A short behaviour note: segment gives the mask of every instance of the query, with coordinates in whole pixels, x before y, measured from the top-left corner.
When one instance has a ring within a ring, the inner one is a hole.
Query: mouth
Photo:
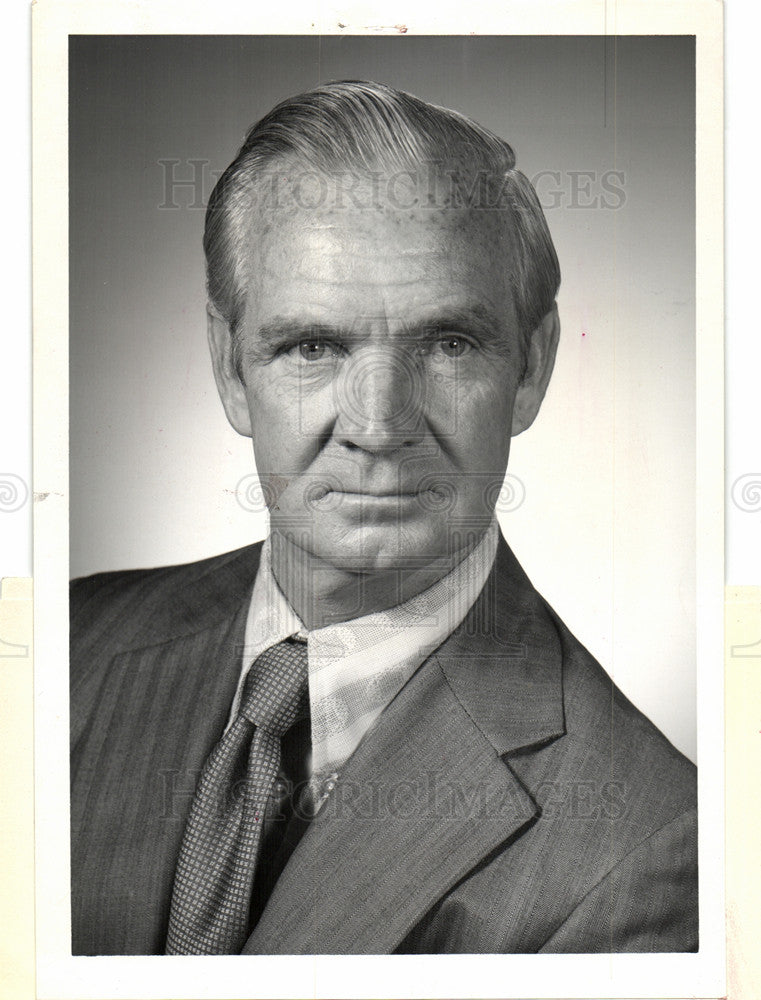
[[[308,491],[306,498],[308,505],[325,510],[336,509],[344,505],[347,509],[358,508],[378,508],[411,505],[417,506],[430,513],[440,512],[451,508],[453,498],[450,492],[434,487],[402,490],[398,488],[392,489],[357,490],[342,488],[335,484],[324,484]]]
[[[362,491],[340,490],[331,490],[327,492],[348,497],[359,497],[373,499],[398,499],[415,497],[426,491]]]
[[[352,491],[346,490],[329,490],[318,500],[312,502],[340,505],[340,504],[370,506],[375,505],[391,505],[414,502],[420,499],[421,493],[417,491],[405,492],[395,491],[391,492]]]

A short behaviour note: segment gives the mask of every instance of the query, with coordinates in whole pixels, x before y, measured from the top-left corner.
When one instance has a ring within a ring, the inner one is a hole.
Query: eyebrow
[[[424,332],[432,329],[451,329],[458,330],[478,336],[486,340],[501,340],[505,332],[505,321],[492,312],[488,307],[480,303],[459,307],[448,307],[435,311],[418,323],[410,324],[409,328],[412,333],[419,330]]]
[[[351,333],[351,327],[338,327],[328,323],[311,320],[306,317],[302,319],[297,318],[289,319],[275,319],[258,327],[255,332],[255,340],[270,344],[293,340],[306,339],[310,337],[321,337],[327,339],[336,339],[349,337]]]
[[[436,310],[413,321],[402,319],[400,326],[402,334],[413,338],[424,336],[434,330],[460,330],[488,341],[502,340],[504,336],[504,325],[489,308],[480,303]],[[356,326],[327,323],[305,316],[301,318],[276,318],[256,328],[255,341],[269,345],[313,337],[329,340],[349,340],[356,336]],[[392,321],[400,318],[391,316]]]

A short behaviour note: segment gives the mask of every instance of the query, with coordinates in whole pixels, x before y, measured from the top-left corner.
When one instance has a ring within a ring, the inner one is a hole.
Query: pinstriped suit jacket
[[[345,767],[337,787],[292,856],[244,950],[253,954],[478,953],[688,951],[697,949],[696,770],[624,696],[535,591],[503,540],[489,581],[464,623],[431,655],[389,706]],[[192,791],[205,758],[224,728],[238,676],[247,606],[258,563],[259,545],[198,563],[153,570],[103,574],[74,582],[72,593],[72,909],[74,954],[150,954],[163,952],[174,868]]]

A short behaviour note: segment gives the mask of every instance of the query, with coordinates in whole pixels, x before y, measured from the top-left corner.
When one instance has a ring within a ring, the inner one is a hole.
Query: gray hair
[[[254,193],[268,169],[293,161],[307,166],[310,171],[327,175],[348,170],[371,173],[379,162],[397,169],[434,165],[439,175],[447,174],[452,182],[450,203],[462,205],[463,184],[472,183],[464,203],[471,206],[477,180],[479,204],[506,209],[516,253],[511,278],[517,319],[526,342],[552,307],[561,281],[558,261],[540,201],[529,179],[515,167],[515,154],[508,143],[476,122],[459,113],[424,102],[414,96],[377,83],[361,81],[331,82],[283,101],[250,128],[238,154],[216,184],[207,209],[204,239],[209,300],[236,336],[245,313],[247,279],[246,268],[248,232],[245,223],[256,200]]]

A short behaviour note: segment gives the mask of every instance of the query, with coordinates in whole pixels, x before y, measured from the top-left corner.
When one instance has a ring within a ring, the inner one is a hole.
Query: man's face
[[[507,465],[514,405],[527,360],[509,286],[510,248],[504,222],[488,211],[445,209],[396,209],[381,201],[378,208],[331,207],[282,213],[253,227],[250,282],[238,356],[242,385],[220,386],[230,420],[241,433],[252,435],[256,465],[271,514],[271,528],[336,568],[365,571],[416,568],[438,560],[449,561],[488,526]]]

